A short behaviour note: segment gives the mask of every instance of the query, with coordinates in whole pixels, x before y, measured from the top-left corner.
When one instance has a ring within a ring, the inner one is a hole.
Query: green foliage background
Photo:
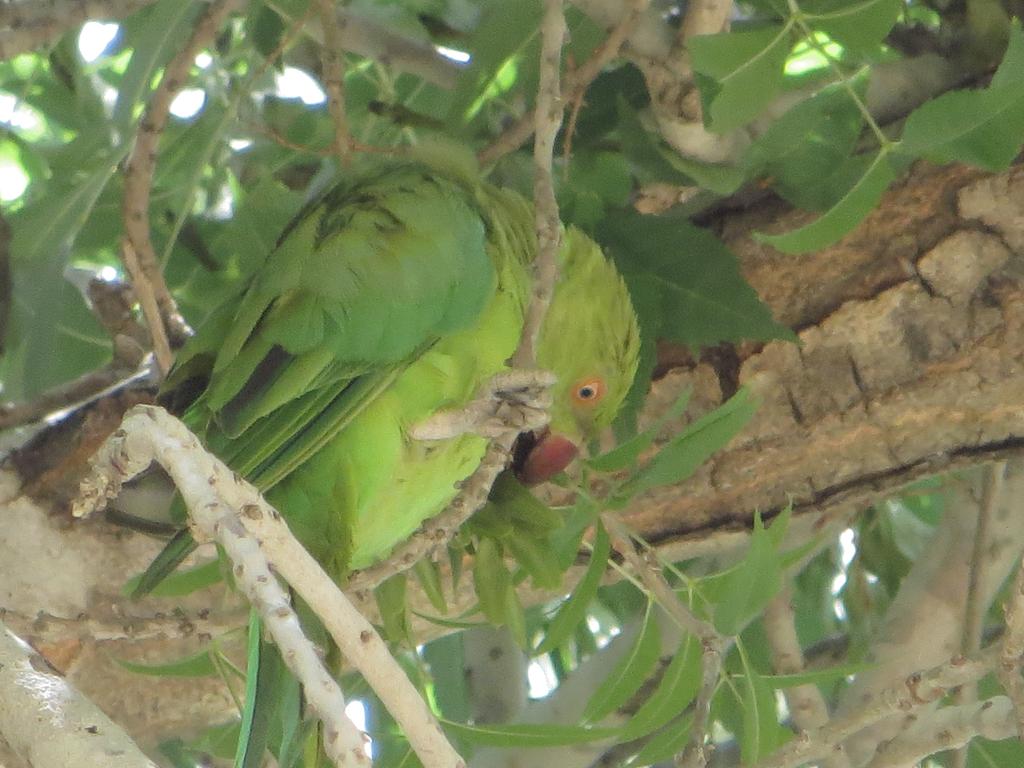
[[[653,369],[656,338],[698,349],[723,343],[795,338],[778,324],[740,274],[736,257],[710,232],[689,221],[724,197],[756,184],[819,216],[800,230],[761,238],[786,253],[820,249],[852,230],[914,159],[967,163],[996,172],[1011,165],[1024,138],[1024,32],[1000,4],[967,1],[964,15],[957,4],[916,0],[756,0],[740,6],[731,32],[694,39],[688,49],[709,131],[746,131],[746,147],[728,163],[711,164],[681,157],[658,134],[643,76],[635,66],[617,59],[592,82],[576,124],[571,155],[557,162],[558,196],[564,220],[592,233],[621,266],[642,319],[645,362],[615,449],[588,462],[588,473],[623,473],[610,493],[554,514],[510,486],[462,532],[460,543],[474,548],[479,613],[438,621],[505,624],[561,679],[598,648],[599,641],[639,618],[643,626],[629,655],[609,673],[579,724],[487,729],[465,727],[466,697],[457,635],[403,657],[465,749],[478,745],[563,744],[608,737],[635,743],[634,766],[666,760],[686,742],[689,706],[699,688],[701,653],[687,640],[626,727],[610,731],[599,722],[632,698],[658,660],[656,613],[645,591],[628,582],[599,590],[610,544],[597,515],[645,490],[681,480],[740,429],[755,407],[744,392],[673,439],[650,464],[634,466],[658,428],[637,435],[631,421]],[[0,126],[0,173],[28,182],[22,193],[8,192],[1,210],[12,231],[8,269],[13,283],[0,375],[6,399],[26,399],[109,361],[110,342],[91,314],[74,277],[120,267],[122,169],[143,108],[168,60],[181,48],[205,3],[161,0],[126,19],[102,56],[87,62],[79,52],[77,30],[46,50],[0,62],[0,94],[14,109]],[[305,199],[339,172],[330,150],[335,130],[325,105],[281,96],[276,78],[289,67],[319,76],[319,46],[301,35],[279,58],[268,59],[305,7],[304,0],[251,2],[219,35],[185,86],[201,93],[202,106],[190,117],[173,117],[161,140],[152,198],[152,235],[170,286],[190,322],[197,323],[249,274]],[[750,554],[730,570],[698,578],[664,563],[676,594],[726,635],[736,636],[712,710],[714,719],[738,739],[744,763],[754,762],[793,735],[781,722],[775,692],[797,682],[813,682],[832,697],[861,658],[871,630],[918,553],[913,547],[934,524],[942,494],[925,489],[872,510],[855,530],[856,556],[842,563],[840,546],[825,547],[797,577],[796,605],[801,642],[809,647],[838,633],[849,637],[849,664],[791,680],[770,674],[758,616],[779,587],[783,571],[801,555],[779,548],[787,516],[755,529]],[[469,54],[450,90],[359,56],[348,55],[345,88],[354,139],[384,148],[442,136],[481,150],[531,109],[537,82],[539,0],[360,0],[349,7],[412,41],[446,46]],[[881,125],[870,115],[865,94],[880,70],[905,56],[891,40],[906,30],[924,30],[939,42],[957,33],[963,41],[955,61],[972,87],[935,95],[892,124]],[[556,590],[586,528],[597,525],[591,569],[570,600],[524,611],[513,588],[524,580]],[[371,693],[350,680],[349,695],[365,695],[380,765],[411,765],[406,745]],[[203,752],[233,757],[238,723],[220,724],[198,742],[164,744],[167,759],[188,766]],[[638,189],[655,181],[687,187],[690,199],[660,215],[641,215],[631,206]],[[571,5],[566,60],[585,62],[606,33]],[[207,653],[136,672],[163,675],[233,674],[215,643]],[[528,149],[502,157],[489,172],[498,182],[531,192]],[[400,581],[381,592],[386,628],[399,643],[407,633]],[[975,744],[970,766],[1023,764],[1018,746]],[[281,725],[269,738],[284,764],[298,754],[296,730]],[[200,587],[220,574],[211,568],[169,580],[164,594]],[[445,608],[436,570],[424,565],[415,574],[441,614]],[[783,96],[794,104],[778,115],[770,109]],[[250,639],[250,654],[260,653],[259,636]]]

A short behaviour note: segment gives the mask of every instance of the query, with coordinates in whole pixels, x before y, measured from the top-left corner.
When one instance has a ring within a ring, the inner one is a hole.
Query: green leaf
[[[804,18],[812,27],[825,33],[845,48],[860,52],[869,52],[877,48],[895,24],[903,8],[903,4],[898,0],[844,0],[839,3],[828,3],[829,9],[804,14]]]
[[[991,171],[1006,170],[1019,152],[1024,138],[1024,37],[1018,22],[1011,27],[1009,43],[1004,59],[987,89],[949,92],[927,102],[911,113],[906,122],[899,146],[900,153],[925,157],[937,163],[960,162],[972,164]]]
[[[528,642],[526,628],[525,612],[514,584],[510,576],[505,589],[503,617],[503,623],[508,629],[519,646],[528,651]]]
[[[836,188],[843,180],[843,166],[851,156],[864,125],[863,115],[842,84],[834,84],[823,89],[810,98],[799,102],[771,124],[767,131],[754,142],[745,155],[744,162],[751,175],[767,177],[776,191],[797,207],[817,211],[827,210],[841,198],[849,184]],[[867,77],[860,77],[853,85],[862,97],[866,89]]]
[[[686,635],[667,666],[657,688],[625,726],[623,736],[625,742],[653,732],[669,722],[685,710],[695,697],[701,683],[702,671],[702,658],[700,641],[692,635]]]
[[[683,750],[689,739],[693,715],[688,713],[676,722],[664,727],[662,731],[654,735],[634,757],[632,764],[640,766],[657,765],[671,760],[672,757]]]
[[[757,116],[776,96],[784,83],[784,66],[792,45],[790,30],[791,21],[783,25],[772,25],[758,30],[694,36],[688,40],[687,46],[705,107],[705,120],[711,130],[722,134],[741,127]]]
[[[768,235],[755,232],[755,239],[764,242],[781,251],[794,254],[821,249],[835,242],[855,228],[878,202],[884,192],[896,176],[889,161],[889,149],[882,149],[877,154],[864,174],[830,210],[811,223],[800,228],[780,235]]]
[[[606,567],[611,548],[609,535],[599,521],[596,525],[596,535],[589,565],[586,572],[569,599],[564,602],[549,626],[541,643],[534,651],[535,655],[548,653],[558,647],[572,635],[576,628],[585,617],[588,606],[596,595]]]
[[[428,666],[433,685],[433,694],[441,715],[451,720],[464,721],[470,717],[470,711],[464,662],[464,634],[445,635],[426,644],[423,649],[423,657]]]
[[[12,233],[11,252],[16,261],[35,262],[60,258],[66,253],[116,168],[122,156],[109,153],[91,162],[72,180],[51,184],[46,195],[25,206],[10,217]]]
[[[422,558],[417,561],[412,570],[433,608],[441,613],[447,613],[447,604],[441,583],[440,572],[437,564],[427,558]]]
[[[620,487],[617,497],[619,502],[655,487],[678,483],[688,477],[709,457],[728,443],[747,423],[756,411],[758,403],[746,388],[741,388],[736,394],[720,407],[703,416],[666,444],[651,461]]]
[[[375,595],[385,636],[393,642],[401,642],[409,639],[409,628],[407,618],[407,577],[401,573],[390,577],[375,589]]]
[[[468,47],[472,56],[470,65],[461,72],[451,103],[449,122],[453,125],[468,122],[479,109],[482,96],[490,92],[496,95],[514,84],[516,61],[537,37],[537,24],[541,14],[540,3],[536,0],[526,0],[515,3],[489,3]],[[501,78],[503,68],[511,68],[512,78],[507,84]]]
[[[732,569],[721,584],[720,599],[715,605],[714,622],[717,629],[724,635],[736,635],[750,618],[760,613],[781,587],[781,559],[771,535],[765,530],[760,514],[756,512],[750,549],[739,567]],[[782,520],[782,527],[784,531],[786,521]]]
[[[153,589],[148,593],[158,597],[176,597],[186,595],[211,585],[222,581],[223,577],[220,561],[215,559],[194,567],[173,572],[165,578]],[[125,594],[132,594],[141,582],[142,575],[140,574],[127,581],[123,588]]]
[[[263,763],[267,742],[269,725],[273,720],[280,700],[279,689],[284,677],[288,674],[276,646],[262,641],[262,622],[258,613],[253,608],[250,612],[246,674],[246,691],[241,720],[241,726],[234,764],[236,768],[259,768]]]
[[[618,709],[642,686],[653,669],[659,656],[661,643],[660,633],[653,609],[653,603],[648,603],[641,628],[626,654],[618,662],[591,697],[583,713],[583,719],[588,722],[597,722]]]
[[[749,664],[745,670],[745,684],[743,694],[743,727],[739,736],[741,751],[741,759],[744,765],[752,765],[775,750],[791,738],[792,734],[779,724],[774,690]]]
[[[118,664],[129,671],[139,674],[160,677],[199,677],[212,676],[218,674],[218,668],[211,655],[212,651],[204,650],[173,662],[158,664],[143,664],[120,659],[116,659]]]
[[[442,627],[459,630],[490,626],[489,622],[476,620],[478,621],[450,619],[446,617],[432,616],[415,610],[411,610],[412,614],[424,620]]]
[[[791,674],[767,675],[762,678],[775,689],[784,689],[806,685],[818,685],[834,683],[850,676],[859,674],[872,668],[872,664],[862,663],[850,663],[828,668]]]
[[[769,310],[741,275],[737,257],[710,232],[697,228],[682,217],[660,216],[643,216],[631,210],[610,211],[597,230],[598,239],[610,252],[632,290],[635,283],[649,283],[641,292],[650,295],[652,282],[661,300],[656,306],[648,302],[640,311],[647,310],[641,318],[643,325],[657,330],[658,336],[695,347],[710,346],[724,341],[794,339],[791,330],[775,322]]]
[[[481,610],[490,622],[497,625],[502,625],[506,623],[507,592],[511,585],[511,577],[505,565],[502,554],[502,547],[492,538],[480,538],[477,543],[473,567],[474,583]]]
[[[180,50],[194,26],[194,18],[199,4],[180,0],[163,0],[129,18],[126,23],[125,42],[133,48],[132,56],[121,82],[113,112],[113,123],[124,130],[134,121],[136,114],[135,108],[152,86],[154,73]]]
[[[625,468],[635,463],[640,454],[648,448],[667,423],[681,417],[689,403],[691,391],[688,387],[679,396],[674,404],[653,424],[645,430],[607,452],[601,455],[585,460],[587,465],[594,470],[602,472],[614,472]]]
[[[563,572],[559,562],[558,555],[547,541],[520,535],[510,537],[505,543],[507,547],[520,565],[529,573],[535,587],[542,589],[555,590],[561,585]]]
[[[461,739],[480,746],[531,748],[554,747],[585,743],[615,738],[619,731],[611,728],[597,728],[581,726],[538,724],[488,725],[471,725],[441,720],[446,729]]]

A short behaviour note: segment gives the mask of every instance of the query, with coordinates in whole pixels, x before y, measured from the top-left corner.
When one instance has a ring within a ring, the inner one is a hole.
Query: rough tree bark
[[[694,390],[687,421],[716,406],[740,385],[748,385],[764,402],[751,425],[686,483],[648,494],[625,512],[629,525],[675,560],[710,554],[731,557],[744,546],[755,509],[770,517],[792,498],[795,537],[845,523],[861,509],[916,479],[958,468],[1018,457],[1024,432],[1024,380],[1020,375],[1024,343],[1024,167],[994,176],[955,166],[940,169],[921,163],[887,193],[878,209],[844,241],[818,254],[784,256],[753,239],[754,231],[784,231],[805,223],[810,215],[789,212],[774,198],[739,211],[724,211],[711,223],[739,256],[746,276],[781,321],[799,331],[801,346],[782,342],[711,350],[695,361],[680,349],[661,348],[661,372],[645,417],[654,417],[686,386]],[[207,688],[181,680],[140,678],[117,667],[111,658],[174,659],[239,621],[243,611],[229,595],[130,603],[119,592],[125,576],[142,568],[159,545],[143,536],[114,530],[101,522],[70,525],[61,512],[48,511],[15,496],[16,479],[10,478],[3,509],[6,535],[0,542],[0,614],[11,628],[33,642],[92,699],[147,744],[231,710],[231,700],[217,683]],[[466,594],[453,596],[455,611],[472,598]],[[356,595],[370,611],[369,595]]]

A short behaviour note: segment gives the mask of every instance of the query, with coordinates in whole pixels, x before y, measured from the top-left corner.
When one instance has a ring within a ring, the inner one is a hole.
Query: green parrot
[[[337,580],[380,559],[454,498],[459,483],[476,469],[486,449],[486,438],[470,433],[439,440],[414,440],[413,428],[444,409],[458,409],[480,393],[494,376],[506,370],[520,337],[531,287],[531,262],[536,252],[532,205],[519,195],[483,182],[471,162],[395,162],[339,184],[299,211],[239,298],[216,309],[181,351],[163,389],[165,400],[221,459],[256,485],[283,514],[292,530]],[[637,321],[624,282],[594,242],[572,227],[562,237],[559,280],[536,345],[537,366],[556,373],[549,431],[538,437],[518,469],[527,483],[542,481],[569,465],[578,446],[612,422],[635,376],[639,349]],[[191,547],[178,541],[176,561]]]

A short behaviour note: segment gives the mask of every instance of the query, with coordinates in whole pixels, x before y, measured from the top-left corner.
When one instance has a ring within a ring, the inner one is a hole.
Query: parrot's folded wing
[[[495,266],[488,251],[486,222],[473,189],[420,164],[395,166],[347,187],[336,187],[306,207],[289,226],[241,298],[216,312],[184,350],[164,389],[187,388],[189,379],[202,381],[185,420],[205,438],[210,449],[264,491],[276,484],[341,430],[412,361],[440,337],[473,324],[496,288]]]

